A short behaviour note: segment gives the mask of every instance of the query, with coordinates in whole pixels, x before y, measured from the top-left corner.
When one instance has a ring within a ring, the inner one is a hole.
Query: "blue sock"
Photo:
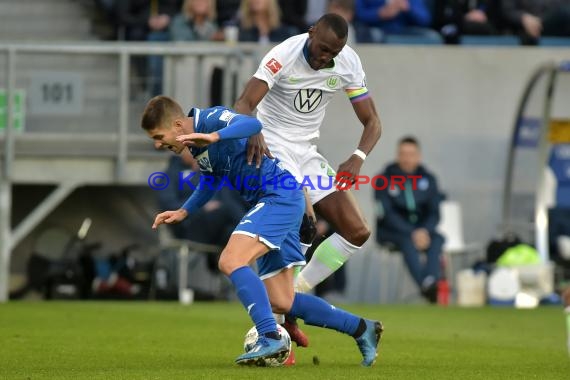
[[[299,293],[295,293],[294,301],[289,314],[304,320],[306,324],[332,329],[354,336],[359,326],[361,318],[355,315],[331,305],[321,298],[309,294]]]
[[[268,333],[277,333],[277,326],[272,311],[266,290],[262,282],[250,267],[246,266],[237,269],[231,273],[229,277],[236,289],[238,298],[244,306],[255,325],[259,335],[264,335]]]

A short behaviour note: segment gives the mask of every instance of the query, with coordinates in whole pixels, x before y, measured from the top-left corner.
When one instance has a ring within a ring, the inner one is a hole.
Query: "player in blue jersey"
[[[312,295],[293,292],[293,267],[305,264],[299,241],[299,229],[305,207],[304,194],[290,173],[283,169],[277,159],[264,158],[259,168],[247,164],[246,149],[247,137],[259,133],[262,124],[254,117],[237,114],[223,106],[204,109],[193,108],[187,116],[175,101],[163,95],[150,100],[143,113],[141,124],[147,135],[153,139],[157,148],[167,148],[178,154],[188,147],[199,163],[202,176],[209,178],[203,186],[199,186],[179,210],[166,211],[157,215],[152,227],[179,222],[207,202],[221,185],[227,185],[237,190],[253,206],[236,227],[219,260],[219,269],[229,277],[236,289],[238,297],[255,324],[260,337],[254,348],[236,359],[237,364],[262,365],[267,358],[280,358],[286,354],[288,348],[282,343],[272,312],[287,313],[304,320],[307,324],[330,328],[353,336],[363,356],[362,365],[371,366],[375,361],[382,327],[379,322],[367,320],[332,306],[325,301]],[[259,278],[248,265],[257,258]]]

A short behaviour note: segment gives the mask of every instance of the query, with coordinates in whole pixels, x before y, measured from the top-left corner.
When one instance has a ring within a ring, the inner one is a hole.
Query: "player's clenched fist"
[[[170,224],[179,223],[187,217],[188,213],[185,209],[180,209],[173,211],[166,211],[161,213],[156,216],[153,224],[151,228],[155,229],[161,224]]]

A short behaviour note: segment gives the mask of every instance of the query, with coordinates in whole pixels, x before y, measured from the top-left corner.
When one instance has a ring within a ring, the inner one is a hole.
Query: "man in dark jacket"
[[[566,37],[570,36],[570,0],[502,0],[502,12],[507,23],[511,28],[522,32],[523,43],[536,43],[541,36],[555,36]]]
[[[163,32],[167,31],[171,18],[181,10],[182,0],[121,0],[116,2],[116,8],[117,18],[120,25],[125,28],[125,40],[145,41],[149,38],[149,34],[156,32]]]
[[[399,141],[397,161],[387,166],[382,174],[389,185],[380,191],[384,184],[381,180],[376,183],[375,198],[378,206],[377,225],[377,241],[381,244],[391,243],[403,254],[408,270],[426,298],[431,302],[435,302],[437,294],[436,288],[439,277],[440,263],[439,259],[444,241],[443,237],[435,231],[440,219],[439,206],[441,198],[435,177],[420,164],[421,156],[419,144],[414,137],[404,137]],[[398,180],[403,177],[407,178],[403,185],[399,185]],[[427,257],[423,265],[421,256],[424,252]]]

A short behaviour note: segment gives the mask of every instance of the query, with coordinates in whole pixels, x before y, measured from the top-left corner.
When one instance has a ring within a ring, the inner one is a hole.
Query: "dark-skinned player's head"
[[[348,25],[345,19],[337,14],[329,13],[322,16],[309,30],[309,43],[308,47],[309,53],[309,65],[315,70],[319,70],[327,67],[331,67],[333,58],[337,56],[345,46],[348,35]]]
[[[179,104],[172,99],[166,96],[156,96],[148,102],[143,113],[141,121],[141,126],[150,138],[154,139],[154,144],[157,149],[166,148],[179,155],[186,147],[183,143],[176,141],[176,137],[184,133],[182,126],[183,125],[185,116]]]

